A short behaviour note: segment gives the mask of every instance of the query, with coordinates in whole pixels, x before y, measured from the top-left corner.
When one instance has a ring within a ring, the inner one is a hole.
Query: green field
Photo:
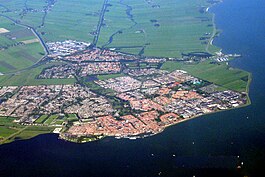
[[[23,139],[27,139],[31,138],[40,134],[50,133],[54,128],[49,127],[29,126],[25,126],[12,122],[16,119],[15,118],[7,117],[0,117],[0,144],[11,142],[15,140]]]
[[[43,55],[43,50],[42,46],[38,43],[33,43],[31,44],[23,45],[15,47],[10,48],[6,50],[0,52],[0,72],[4,73],[8,72],[15,71],[26,68],[31,66],[39,60]]]
[[[76,115],[77,114],[68,114],[65,118],[69,121],[78,121],[79,120]]]
[[[49,64],[38,66],[39,67],[29,69],[25,71],[14,74],[12,74],[0,76],[0,86],[13,86],[32,85],[58,85],[60,84],[65,85],[69,84],[73,84],[77,81],[73,78],[67,79],[37,79],[37,76],[41,73],[44,68],[49,67],[53,65],[55,65],[55,63],[51,63],[53,64]]]
[[[50,125],[54,120],[58,118],[58,115],[50,115],[46,121],[45,120],[44,124]]]
[[[18,131],[22,126],[19,125],[12,122],[16,119],[15,118],[1,117],[0,118],[0,139],[4,137],[10,136],[12,134]]]
[[[16,0],[10,1],[0,0],[0,3],[4,5],[11,10],[4,14],[15,19],[19,19],[23,24],[29,25],[35,28],[42,36],[45,41],[59,41],[69,39],[85,41],[92,42],[94,37],[94,36],[89,33],[96,30],[97,25],[99,18],[99,12],[102,8],[103,0],[74,0],[70,1],[68,0],[64,0],[56,1],[55,5],[51,7],[51,9],[48,13],[44,21],[44,26],[40,27],[42,24],[42,19],[45,14],[43,11],[44,7],[48,5],[47,1],[41,0],[37,1],[31,0],[27,0],[26,3],[28,8],[32,8],[37,11],[23,14],[23,11],[25,7],[25,0]]]
[[[17,25],[15,25],[8,20],[2,17],[0,17],[0,28],[4,28],[10,32],[0,34],[0,48],[3,50],[0,50],[0,73],[14,72],[15,71],[29,67],[38,61],[43,57],[44,53],[43,47],[42,47],[40,43],[22,44],[17,43],[20,42],[24,40],[36,39],[36,37],[30,30]]]
[[[121,73],[119,74],[111,74],[103,75],[99,75],[96,77],[100,80],[106,80],[112,78],[114,78],[123,76],[125,75]]]
[[[3,138],[5,138],[17,132],[20,128],[20,126],[13,123],[14,119],[15,120],[14,118],[0,117],[0,141]]]
[[[43,115],[39,117],[34,123],[42,124],[48,117],[47,115]]]
[[[108,41],[111,35],[119,31],[123,32],[115,35],[111,44],[106,46],[120,49],[123,52],[138,54],[141,50],[145,46],[144,55],[147,56],[181,57],[181,53],[198,52],[214,52],[219,50],[218,48],[210,46],[208,51],[207,43],[208,43],[210,39],[205,40],[200,40],[201,37],[212,37],[216,30],[213,24],[213,14],[200,12],[200,11],[211,5],[205,0],[161,0],[151,1],[150,5],[147,1],[137,0],[131,1],[125,0],[121,4],[119,0],[110,0],[109,2],[112,6],[108,7],[104,17],[105,18],[104,25],[101,30],[98,46],[104,46]],[[131,7],[130,15],[126,14]],[[152,7],[155,5],[159,5],[159,7]],[[143,46],[137,48],[134,46]],[[155,24],[159,25],[156,28]],[[204,44],[201,42],[207,42]]]
[[[207,62],[203,62],[198,64],[185,64],[181,62],[167,62],[163,65],[161,69],[167,70],[169,71],[173,71],[177,69],[181,69],[186,71],[192,75],[207,81],[215,83],[215,84],[228,89],[239,91],[246,91],[248,86],[248,82],[250,78],[250,73],[247,72],[236,68],[232,68],[225,64],[226,63],[212,64],[208,61]]]
[[[102,23],[97,44],[98,47],[113,47],[120,51],[128,53],[139,54],[144,47],[143,54],[146,56],[180,57],[182,53],[197,52],[216,52],[218,48],[207,44],[216,31],[215,26],[213,23],[214,15],[204,10],[211,5],[207,0],[160,0],[152,1],[136,0],[132,1],[126,0],[122,1],[118,0],[109,0],[108,5],[104,14],[104,19]],[[29,13],[21,13],[25,7],[24,1],[19,0],[9,1],[0,0],[2,4],[9,8],[10,12],[5,12],[5,15],[17,20],[19,19],[22,23],[35,27],[45,41],[60,41],[70,39],[93,42],[95,32],[99,23],[104,0],[76,0],[72,1],[64,0],[56,1],[55,4],[48,13],[44,21],[44,26],[40,27],[44,16],[43,8],[48,5],[47,1],[26,1],[27,7],[35,9],[37,12]],[[107,43],[112,35],[113,39],[111,43]],[[207,38],[202,40],[201,37]]]
[[[7,143],[11,142],[15,140],[23,140],[32,138],[39,135],[44,134],[51,133],[54,129],[53,127],[37,126],[30,126],[26,127],[17,133],[12,135],[15,135],[13,136],[11,135],[9,139],[4,142],[1,143]]]

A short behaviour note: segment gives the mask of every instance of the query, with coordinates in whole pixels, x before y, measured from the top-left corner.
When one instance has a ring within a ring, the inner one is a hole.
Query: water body
[[[235,60],[231,63],[233,66],[242,68],[253,73],[253,81],[251,85],[250,94],[252,101],[252,105],[248,107],[200,117],[169,128],[162,133],[148,138],[133,140],[108,138],[95,142],[84,144],[76,144],[57,139],[57,135],[42,135],[26,141],[18,141],[0,146],[0,176],[40,177],[55,176],[99,176],[103,177],[118,176],[191,176],[242,176],[247,173],[254,177],[259,171],[263,172],[265,157],[265,118],[264,113],[265,93],[265,39],[265,5],[264,0],[226,0],[210,10],[216,13],[216,24],[223,32],[220,37],[216,39],[214,43],[223,48],[223,52],[243,54],[243,58]],[[234,169],[243,161],[243,165],[241,170]]]

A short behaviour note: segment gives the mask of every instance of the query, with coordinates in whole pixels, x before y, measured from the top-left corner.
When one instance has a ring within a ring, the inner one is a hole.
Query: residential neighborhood
[[[15,117],[17,122],[29,125],[42,125],[46,116],[56,115],[48,121],[51,125],[54,121],[57,127],[56,132],[60,132],[63,137],[105,136],[128,137],[150,134],[155,134],[162,131],[168,126],[202,115],[241,106],[247,103],[247,94],[225,89],[218,90],[219,86],[209,82],[193,76],[186,71],[176,69],[172,71],[163,70],[151,64],[165,62],[166,58],[145,58],[140,62],[135,62],[138,56],[124,54],[110,50],[95,48],[91,48],[89,43],[68,40],[61,42],[55,42],[47,44],[51,53],[49,57],[50,66],[42,70],[36,79],[62,79],[77,78],[78,82],[73,85],[65,85],[61,84],[29,86],[6,86],[0,88],[0,116]],[[69,115],[73,117],[72,122],[63,118]],[[89,80],[83,79],[92,76],[96,79]],[[101,79],[99,75],[109,76]]]

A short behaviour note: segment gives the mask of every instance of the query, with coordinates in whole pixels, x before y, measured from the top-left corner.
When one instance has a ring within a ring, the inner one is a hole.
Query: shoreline
[[[166,128],[176,125],[180,123],[188,121],[202,116],[213,114],[225,111],[230,111],[230,110],[242,108],[251,105],[251,100],[249,94],[250,86],[252,79],[252,73],[247,72],[249,73],[247,85],[246,90],[247,100],[246,104],[242,105],[241,105],[237,107],[221,110],[216,111],[198,115],[196,115],[193,117],[181,120],[177,122],[172,124],[166,125],[162,128],[161,127],[161,131],[154,133],[149,134],[147,135],[143,134],[144,137],[141,137],[141,134],[137,135],[118,136],[112,135],[102,135],[104,136],[98,135],[91,135],[93,136],[100,137],[99,139],[97,138],[94,140],[99,140],[104,138],[107,137],[113,137],[122,139],[136,137],[142,138],[149,137],[162,133],[166,130]],[[207,51],[209,47],[211,45],[213,45],[214,38],[216,37],[216,32],[217,30],[215,22],[215,13],[212,13],[213,15],[212,21],[213,25],[213,31],[214,31],[209,42],[207,46]],[[221,0],[220,2],[213,4],[207,8],[207,10],[208,8],[207,13],[209,9],[210,8],[217,4],[222,2]],[[46,134],[55,134],[55,133],[43,133]],[[65,140],[71,142],[73,142],[68,140],[63,138]],[[61,133],[59,133],[59,137],[60,137]],[[85,142],[80,142],[83,143],[87,143]],[[86,138],[89,136],[88,134]],[[75,143],[79,143],[77,142],[75,142]],[[220,50],[222,50],[221,48]],[[1,76],[1,72],[0,74]]]
[[[209,10],[216,5],[219,5],[217,4],[224,2],[221,0],[220,1],[212,4],[207,7],[205,12],[207,13],[211,13],[212,15],[212,21],[213,29],[212,34],[210,38],[208,43],[207,44],[206,49],[205,47],[206,52],[211,53],[209,50],[210,45],[211,46],[214,46],[213,43],[217,33],[218,29],[215,22],[215,14],[214,12],[210,12]],[[220,50],[221,51],[222,51],[221,47]],[[217,47],[219,48],[220,47],[216,46]]]
[[[108,137],[113,137],[117,139],[123,139],[127,138],[130,139],[130,137],[137,137],[141,138],[150,137],[164,132],[167,128],[193,119],[208,115],[232,110],[237,109],[243,108],[248,106],[251,105],[251,100],[249,94],[250,89],[250,85],[252,81],[252,73],[248,72],[248,80],[245,93],[246,93],[247,99],[247,103],[243,105],[241,105],[237,107],[223,110],[219,110],[214,112],[206,113],[202,115],[198,115],[187,119],[184,119],[178,122],[173,124],[167,125],[159,132],[150,134],[150,135],[143,137],[139,137],[139,135],[129,135],[125,137],[121,136],[111,136],[103,135],[103,138]],[[215,13],[212,12],[213,16],[212,18],[213,28],[213,33],[209,42],[207,45],[206,49],[207,53],[209,51],[209,47],[210,45],[214,46],[213,43],[216,36],[217,29],[215,21]],[[213,4],[208,7],[206,12],[208,13],[210,8],[214,7],[213,6],[223,2],[224,1],[220,1],[218,2]],[[222,48],[220,48],[220,51],[222,51]]]
[[[150,137],[163,133],[167,128],[172,127],[178,124],[188,121],[205,116],[210,115],[227,111],[231,111],[236,109],[240,109],[248,106],[251,105],[251,101],[248,93],[246,93],[247,95],[247,103],[243,105],[238,106],[238,107],[221,110],[216,111],[207,113],[201,115],[197,115],[193,117],[181,120],[173,124],[166,125],[166,126],[161,129],[161,131],[154,133],[144,133],[136,135],[119,136],[111,135],[87,135],[87,137],[85,135],[82,137],[87,138],[89,138],[89,136],[95,136],[93,137],[95,140],[93,141],[97,141],[100,140],[104,138],[111,137],[117,139],[128,139],[132,140],[146,138]],[[93,142],[91,140],[83,142],[80,142],[72,141],[68,139],[66,139],[60,136],[60,133],[58,139],[61,139],[66,141],[71,142],[82,144],[84,143]],[[75,139],[81,138],[81,137],[82,136],[78,137]],[[97,137],[96,140],[94,137]],[[249,84],[251,82],[250,80]],[[52,133],[50,134],[55,134],[53,133]]]

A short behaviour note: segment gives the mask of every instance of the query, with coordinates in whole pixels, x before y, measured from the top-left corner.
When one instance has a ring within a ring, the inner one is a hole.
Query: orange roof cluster
[[[160,120],[164,123],[166,124],[164,125],[169,125],[175,123],[179,121],[179,116],[177,114],[173,113],[166,113],[168,114],[163,114],[165,115],[160,116]]]
[[[131,104],[132,109],[145,111],[156,110],[164,111],[162,106],[160,104],[156,103],[149,99],[143,99],[141,100],[136,100],[130,101],[130,106]]]
[[[197,93],[193,91],[181,90],[183,91],[178,91],[172,95],[172,98],[185,100],[198,99],[203,98],[202,96]]]
[[[165,87],[161,87],[163,88],[159,89],[157,93],[160,95],[164,95],[169,94],[169,93],[171,90],[172,89]]]
[[[174,123],[178,121],[179,116],[173,113],[169,113],[165,114],[160,117],[161,123],[156,120],[160,114],[156,111],[150,111],[141,113],[136,117],[132,115],[121,116],[121,120],[117,120],[113,117],[109,115],[110,116],[105,116],[97,118],[96,120],[79,125],[75,125],[71,127],[68,131],[70,134],[79,136],[90,135],[96,135],[119,136],[130,136],[137,135],[145,133],[156,133],[160,132],[168,125]]]

